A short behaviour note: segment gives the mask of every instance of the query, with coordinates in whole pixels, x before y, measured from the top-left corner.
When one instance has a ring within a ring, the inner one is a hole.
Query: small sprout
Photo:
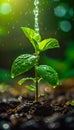
[[[13,78],[28,71],[32,68],[34,67],[35,73],[35,78],[30,77],[24,78],[18,81],[18,84],[21,85],[27,80],[32,80],[35,84],[35,86],[31,85],[24,86],[28,89],[32,91],[35,91],[35,101],[38,102],[39,95],[38,92],[38,86],[39,82],[43,79],[44,80],[50,84],[51,84],[51,87],[54,88],[58,85],[58,75],[56,71],[51,66],[45,65],[39,65],[39,61],[40,53],[49,49],[56,48],[60,47],[59,46],[59,45],[58,41],[54,38],[52,38],[44,39],[42,42],[41,40],[41,36],[38,31],[37,33],[35,30],[25,27],[21,27],[21,28],[23,31],[25,35],[29,40],[33,46],[35,50],[34,54],[24,54],[17,57],[14,61],[11,68],[11,77]]]

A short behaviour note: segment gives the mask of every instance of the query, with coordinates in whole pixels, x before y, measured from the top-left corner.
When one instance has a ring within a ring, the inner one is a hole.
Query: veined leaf
[[[40,77],[41,77],[50,84],[51,84],[54,89],[55,84],[56,86],[58,82],[58,75],[56,71],[50,66],[45,65],[41,65],[37,67],[37,71]]]
[[[20,80],[18,82],[19,85],[22,85],[25,81],[30,80],[34,81],[35,83],[35,78],[29,77],[25,78],[23,78]]]
[[[36,87],[32,85],[29,85],[25,86],[25,88],[31,91],[35,91],[36,89]]]
[[[38,50],[39,47],[38,44],[41,40],[41,37],[39,33],[32,29],[25,27],[21,27],[23,31],[26,36],[30,41],[35,49]]]
[[[24,54],[19,56],[14,60],[14,61],[11,68],[11,76],[12,78],[16,77],[16,76],[21,74],[29,70],[33,67],[36,62],[37,58],[37,56],[29,54]]]
[[[59,45],[58,41],[54,38],[48,38],[50,39],[46,39],[40,42],[39,45],[39,49],[40,51],[44,51],[48,49],[57,48],[59,47]]]

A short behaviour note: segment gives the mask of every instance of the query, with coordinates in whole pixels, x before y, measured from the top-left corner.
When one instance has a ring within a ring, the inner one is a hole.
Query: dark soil
[[[70,130],[72,129],[74,130],[74,105],[70,103],[73,101],[74,101],[74,87],[72,86],[70,86],[66,88],[66,84],[64,85],[59,87],[53,91],[47,92],[44,93],[46,94],[45,96],[41,96],[39,97],[39,101],[38,103],[34,102],[34,94],[33,96],[29,95],[22,96],[18,95],[19,96],[14,96],[8,92],[2,93],[0,95],[0,130],[28,130],[32,129],[37,130],[53,130],[70,129]]]

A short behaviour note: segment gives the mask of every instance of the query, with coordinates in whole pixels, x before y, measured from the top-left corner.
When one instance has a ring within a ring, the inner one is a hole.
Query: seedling
[[[54,89],[54,86],[57,86],[58,82],[58,75],[56,71],[50,66],[46,65],[39,65],[39,63],[40,53],[47,50],[47,49],[58,48],[59,46],[59,45],[58,41],[54,38],[49,38],[42,41],[41,40],[41,35],[39,34],[40,33],[32,29],[25,27],[21,27],[21,28],[26,36],[32,44],[34,48],[35,51],[34,54],[24,54],[17,57],[14,61],[12,65],[11,72],[11,77],[13,78],[28,71],[33,67],[34,67],[35,71],[35,78],[29,77],[24,78],[22,79],[18,82],[20,85],[24,83],[27,80],[33,80],[35,82],[35,86],[29,85],[31,86],[27,86],[27,88],[29,88],[35,90],[35,101],[38,102],[38,85],[41,79],[42,79],[49,83]]]

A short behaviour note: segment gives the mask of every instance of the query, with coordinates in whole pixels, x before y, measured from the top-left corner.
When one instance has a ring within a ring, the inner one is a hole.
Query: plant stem
[[[35,98],[35,102],[38,102],[38,76],[36,68],[37,68],[38,64],[38,58],[35,66],[35,75],[36,81],[36,85]],[[38,56],[39,58],[39,56],[38,52],[35,52],[36,56]]]
[[[36,84],[36,88],[35,97],[35,101],[38,102],[38,77],[36,69],[37,65],[35,67],[35,72]]]

